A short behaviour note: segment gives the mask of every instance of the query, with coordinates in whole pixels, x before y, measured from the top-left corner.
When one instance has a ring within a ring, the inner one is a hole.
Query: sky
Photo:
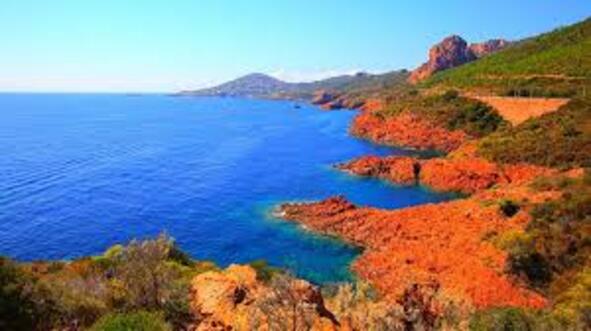
[[[75,92],[168,92],[209,86],[253,72],[263,72],[288,81],[309,81],[335,75],[360,71],[376,73],[405,68],[413,68],[426,60],[429,47],[449,34],[459,34],[471,43],[497,37],[514,40],[530,36],[591,17],[591,0],[465,0],[430,1],[362,0],[86,0],[0,0],[0,91]]]

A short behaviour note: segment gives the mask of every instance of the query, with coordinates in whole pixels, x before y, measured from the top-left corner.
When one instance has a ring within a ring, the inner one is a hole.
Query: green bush
[[[580,324],[576,321],[563,320],[556,317],[551,311],[538,310],[538,311],[519,308],[507,307],[498,307],[476,312],[471,317],[469,323],[469,329],[472,331],[543,331],[566,330],[584,330]]]
[[[517,308],[496,308],[474,314],[470,321],[469,328],[473,331],[503,331],[507,330],[518,331],[527,331],[532,330],[532,322],[529,316],[528,316],[521,310]]]
[[[478,153],[489,160],[501,163],[529,163],[544,166],[563,168],[584,167],[591,167],[591,99],[577,99],[570,102],[557,111],[538,118],[533,118],[515,127],[507,127],[482,139],[478,146]]]
[[[455,90],[450,90],[442,94],[426,96],[418,94],[403,94],[391,101],[383,111],[377,113],[382,117],[395,116],[404,112],[410,112],[418,114],[434,123],[440,124],[450,130],[462,130],[471,135],[477,137],[485,136],[504,127],[508,124],[493,108],[479,101],[463,97]]]
[[[249,265],[256,270],[257,275],[257,279],[264,282],[268,282],[272,280],[275,276],[279,274],[284,274],[282,269],[270,266],[267,261],[263,260],[257,260],[250,263]]]
[[[518,213],[520,209],[520,206],[514,202],[510,200],[502,200],[499,205],[500,208],[503,214],[507,217],[511,217]]]
[[[24,291],[25,288],[31,280],[24,274],[14,262],[4,257],[0,257],[0,330],[29,330],[33,329],[34,315],[33,307],[32,303]]]
[[[108,314],[99,319],[90,329],[92,331],[168,331],[173,329],[164,319],[163,315],[159,313],[154,313],[143,311],[123,314]]]
[[[511,270],[517,274],[525,275],[534,286],[543,287],[548,284],[554,274],[559,275],[570,269],[577,268],[586,263],[591,252],[591,186],[586,183],[589,172],[587,171],[584,179],[570,180],[565,184],[560,181],[549,183],[545,180],[541,180],[533,187],[552,187],[557,184],[564,188],[561,199],[536,205],[531,211],[532,220],[526,228],[527,239],[516,242],[510,250],[509,262]]]

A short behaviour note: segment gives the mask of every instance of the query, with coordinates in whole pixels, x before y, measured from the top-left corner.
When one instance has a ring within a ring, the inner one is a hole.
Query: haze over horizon
[[[299,1],[287,1],[279,4],[269,1],[201,1],[197,3],[187,0],[156,3],[129,1],[122,3],[106,3],[65,0],[35,3],[5,0],[0,15],[0,37],[3,41],[0,56],[0,92],[169,92],[210,86],[253,72],[262,72],[287,81],[308,81],[360,71],[376,73],[400,69],[412,69],[425,60],[430,46],[450,34],[459,34],[471,43],[493,38],[516,40],[580,21],[591,15],[591,2],[580,0],[570,2],[566,7],[562,1],[541,2],[530,0],[514,3],[507,0],[485,3],[466,1],[451,1],[432,3],[423,0],[402,4],[381,0],[343,4],[337,1],[327,0],[305,4]]]

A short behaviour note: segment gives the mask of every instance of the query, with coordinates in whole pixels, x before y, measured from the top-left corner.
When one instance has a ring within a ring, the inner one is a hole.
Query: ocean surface
[[[360,251],[335,239],[313,234],[297,226],[272,217],[271,211],[277,204],[288,201],[311,201],[341,194],[357,204],[395,208],[448,199],[449,195],[434,193],[420,187],[400,188],[377,180],[357,178],[333,169],[332,164],[363,155],[408,154],[408,151],[380,146],[348,136],[347,127],[355,113],[351,111],[324,112],[314,107],[293,102],[211,98],[183,98],[160,95],[58,94],[0,94],[0,254],[27,261],[37,259],[68,259],[100,253],[112,245],[165,232],[175,238],[178,244],[195,258],[212,260],[222,265],[264,259],[273,265],[288,268],[298,275],[319,283],[346,280],[351,277],[347,267]]]

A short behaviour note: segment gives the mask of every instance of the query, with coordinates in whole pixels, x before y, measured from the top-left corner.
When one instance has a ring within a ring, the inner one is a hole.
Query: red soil
[[[353,269],[360,277],[369,281],[387,298],[394,300],[403,293],[404,289],[413,284],[439,283],[448,294],[465,300],[478,308],[494,306],[507,306],[542,307],[547,303],[543,297],[522,287],[503,273],[507,254],[481,238],[489,234],[521,229],[529,220],[527,212],[521,212],[511,218],[506,218],[493,203],[485,208],[481,200],[467,199],[444,203],[427,205],[393,211],[356,207],[343,198],[337,197],[322,202],[303,205],[283,205],[282,210],[286,219],[297,221],[316,231],[339,236],[366,248],[364,254],[354,262]]]
[[[469,138],[463,131],[449,131],[416,115],[407,113],[403,114],[387,119],[383,119],[369,112],[364,112],[357,116],[354,120],[350,130],[353,135],[360,137],[369,139],[378,143],[410,147],[423,150],[437,150],[449,152],[457,148]]]

